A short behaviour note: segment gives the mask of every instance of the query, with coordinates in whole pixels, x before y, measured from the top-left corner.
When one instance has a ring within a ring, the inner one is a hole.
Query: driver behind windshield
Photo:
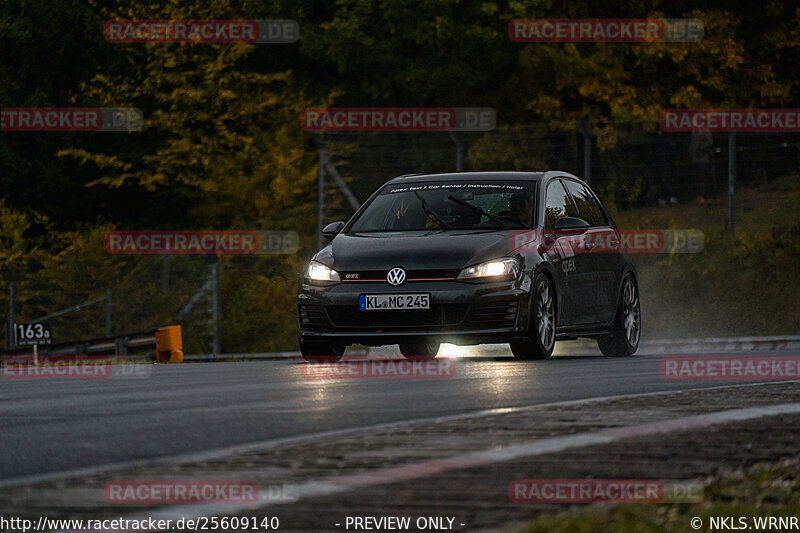
[[[531,212],[530,197],[527,193],[521,192],[511,194],[510,201],[510,214],[515,218],[521,222],[527,227],[531,225]]]
[[[423,183],[410,188],[396,189],[392,188],[378,195],[366,208],[349,230],[354,233],[466,229],[491,230],[530,227],[532,220],[532,185],[511,183],[516,190],[524,186],[527,190],[508,191],[503,183],[491,183],[465,191],[466,186],[453,186],[445,187],[436,183],[429,184]]]

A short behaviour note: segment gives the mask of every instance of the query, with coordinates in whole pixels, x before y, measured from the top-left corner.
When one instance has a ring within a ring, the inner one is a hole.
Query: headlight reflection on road
[[[535,364],[524,362],[518,365],[510,364],[515,362],[507,344],[489,344],[473,346],[459,346],[451,344],[442,343],[438,356],[445,357],[462,358],[463,363],[459,363],[461,371],[466,374],[467,379],[480,379],[480,386],[476,391],[478,395],[485,395],[487,400],[491,398],[513,396],[516,389],[523,391],[531,387],[541,386],[539,373]]]
[[[467,350],[463,347],[458,346],[452,344],[442,343],[440,349],[437,356],[444,357],[463,357],[469,354]]]
[[[334,380],[317,380],[301,379],[296,384],[306,390],[306,394],[304,402],[304,408],[309,410],[324,411],[331,410],[341,406],[341,384]],[[300,365],[313,364],[315,363],[301,362]],[[338,398],[334,390],[339,390]]]

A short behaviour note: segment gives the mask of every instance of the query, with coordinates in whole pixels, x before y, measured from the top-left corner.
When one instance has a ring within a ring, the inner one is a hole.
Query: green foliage
[[[290,72],[264,73],[241,69],[241,64],[257,45],[237,44],[170,44],[122,45],[143,47],[147,53],[122,74],[99,74],[82,86],[83,99],[107,106],[134,106],[142,109],[145,119],[143,132],[130,134],[158,140],[135,151],[107,154],[80,149],[64,149],[58,155],[74,157],[83,163],[91,162],[104,171],[102,177],[88,184],[119,188],[130,182],[147,191],[162,189],[187,199],[189,218],[203,221],[202,227],[225,227],[262,218],[306,200],[304,194],[316,176],[313,153],[308,150],[299,119],[301,111],[312,104],[292,80]],[[195,8],[190,11],[193,16],[207,18],[232,18],[232,6],[218,4],[214,7]],[[182,3],[174,1],[151,16],[160,18],[186,16]],[[127,3],[127,14],[146,11],[141,5]]]
[[[634,205],[637,199],[641,196],[643,187],[643,178],[641,175],[631,176],[623,176],[617,169],[617,167],[611,166],[607,171],[604,182],[598,187],[598,193],[604,202],[614,205],[619,205],[627,207]]]
[[[800,10],[789,1],[769,0],[754,14],[751,6],[713,0],[699,9],[693,0],[630,0],[554,2],[547,0],[488,1],[476,0],[339,0],[330,4],[313,0],[168,0],[164,2],[105,0],[10,0],[0,3],[0,105],[9,106],[136,106],[144,112],[145,122],[141,133],[0,133],[0,258],[19,274],[20,316],[31,318],[96,296],[108,286],[121,291],[114,308],[122,329],[136,329],[172,320],[205,278],[203,262],[173,262],[186,268],[166,293],[161,290],[158,259],[107,257],[100,245],[107,229],[193,229],[210,228],[297,229],[306,244],[302,253],[292,257],[226,258],[223,262],[223,337],[226,350],[292,349],[294,342],[294,293],[296,276],[314,246],[317,155],[298,118],[308,106],[488,106],[496,108],[499,127],[492,133],[459,136],[469,149],[466,160],[473,168],[535,170],[566,167],[583,149],[576,121],[589,122],[595,150],[605,157],[598,189],[614,211],[634,204],[645,189],[644,177],[630,174],[614,156],[644,131],[624,130],[620,121],[656,119],[664,107],[800,107]],[[731,283],[753,284],[739,272],[758,272],[774,291],[796,270],[797,228],[784,222],[774,233],[760,232],[733,243],[715,235],[705,258],[669,258],[678,273],[661,285],[688,288],[690,296],[708,290],[731,292]],[[289,45],[211,44],[113,44],[102,39],[102,22],[115,18],[294,18],[302,28],[299,43]],[[509,19],[536,17],[692,17],[704,20],[705,37],[700,43],[514,43],[506,33]],[[402,139],[374,156],[396,169],[437,167],[439,160]],[[98,316],[65,321],[61,329],[83,336],[97,334]],[[197,316],[187,346],[206,350],[206,318]],[[374,183],[388,177],[355,172],[354,188],[363,199]],[[330,213],[350,212],[332,200]],[[731,258],[748,270],[733,269]],[[730,301],[720,296],[715,309]]]
[[[487,96],[496,90],[498,81],[505,77],[513,64],[513,46],[506,34],[506,21],[500,16],[498,3],[454,0],[424,0],[413,2],[401,0],[339,0],[334,13],[329,18],[320,21],[303,37],[302,48],[304,56],[321,65],[330,66],[326,80],[344,89],[344,94],[340,101],[341,105],[370,105],[445,106],[476,105],[476,95]]]
[[[645,336],[652,338],[721,336],[776,335],[796,330],[796,324],[800,322],[800,310],[795,306],[785,306],[785,302],[795,300],[800,292],[800,280],[796,275],[800,252],[800,226],[796,221],[796,212],[800,205],[800,197],[796,190],[778,195],[766,189],[740,189],[738,200],[741,206],[736,213],[738,230],[734,236],[728,235],[722,224],[725,214],[725,205],[704,208],[681,206],[668,209],[640,209],[625,213],[617,219],[622,227],[669,228],[689,228],[702,230],[705,235],[705,250],[697,254],[639,256],[635,258],[640,277]],[[774,313],[779,306],[784,312]],[[646,219],[646,225],[637,224]]]

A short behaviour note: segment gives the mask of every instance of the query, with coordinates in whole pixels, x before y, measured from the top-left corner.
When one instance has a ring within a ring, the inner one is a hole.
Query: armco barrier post
[[[162,363],[170,362],[177,363],[181,363],[183,359],[181,330],[181,326],[167,326],[158,329],[155,335],[156,341],[157,362]]]

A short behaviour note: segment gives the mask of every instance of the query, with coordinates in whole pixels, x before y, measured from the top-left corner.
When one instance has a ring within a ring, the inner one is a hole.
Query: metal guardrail
[[[658,339],[642,341],[639,347],[641,351],[652,354],[707,353],[736,351],[741,352],[762,352],[800,350],[800,335],[786,335],[788,336],[711,338],[693,339]],[[260,360],[291,359],[300,358],[300,351],[249,353],[211,354],[196,354],[184,356],[184,361],[199,362],[206,362],[240,360]],[[488,353],[508,352],[506,345],[497,344],[495,345],[483,345]],[[368,355],[375,350],[370,348],[357,352],[361,355]],[[355,351],[348,354],[355,355]]]
[[[108,337],[39,346],[38,355],[109,355],[113,354],[118,358],[133,356],[139,358],[148,357],[155,360],[156,355],[156,348],[155,331],[125,334]],[[9,354],[20,355],[33,355],[33,348],[29,346],[16,348],[9,351]]]
[[[241,353],[217,354],[216,356],[212,354],[200,354],[184,355],[183,361],[188,362],[208,362],[238,360],[263,360],[286,359],[300,358],[300,351],[293,352],[275,352],[253,353]]]
[[[748,352],[800,350],[800,335],[784,335],[782,336],[745,337],[722,337],[716,338],[682,339],[650,340],[641,342],[639,348],[646,350],[651,353],[700,353],[738,351]]]
[[[639,348],[650,353],[698,353],[740,351],[744,352],[755,351],[761,352],[774,351],[800,350],[800,334],[787,336],[751,337],[709,338],[699,339],[662,339],[642,341]],[[155,332],[135,333],[68,343],[62,343],[38,347],[40,355],[74,355],[113,354],[118,357],[137,356],[141,358],[145,355],[154,360],[156,355]],[[184,355],[183,360],[189,362],[206,362],[240,360],[267,360],[300,358],[299,350],[279,352],[212,354],[200,354]],[[29,355],[33,353],[32,347],[21,347],[10,351],[9,354],[20,355]],[[497,351],[501,345],[487,345],[487,350],[491,352]],[[358,353],[368,355],[374,350],[366,349]]]

